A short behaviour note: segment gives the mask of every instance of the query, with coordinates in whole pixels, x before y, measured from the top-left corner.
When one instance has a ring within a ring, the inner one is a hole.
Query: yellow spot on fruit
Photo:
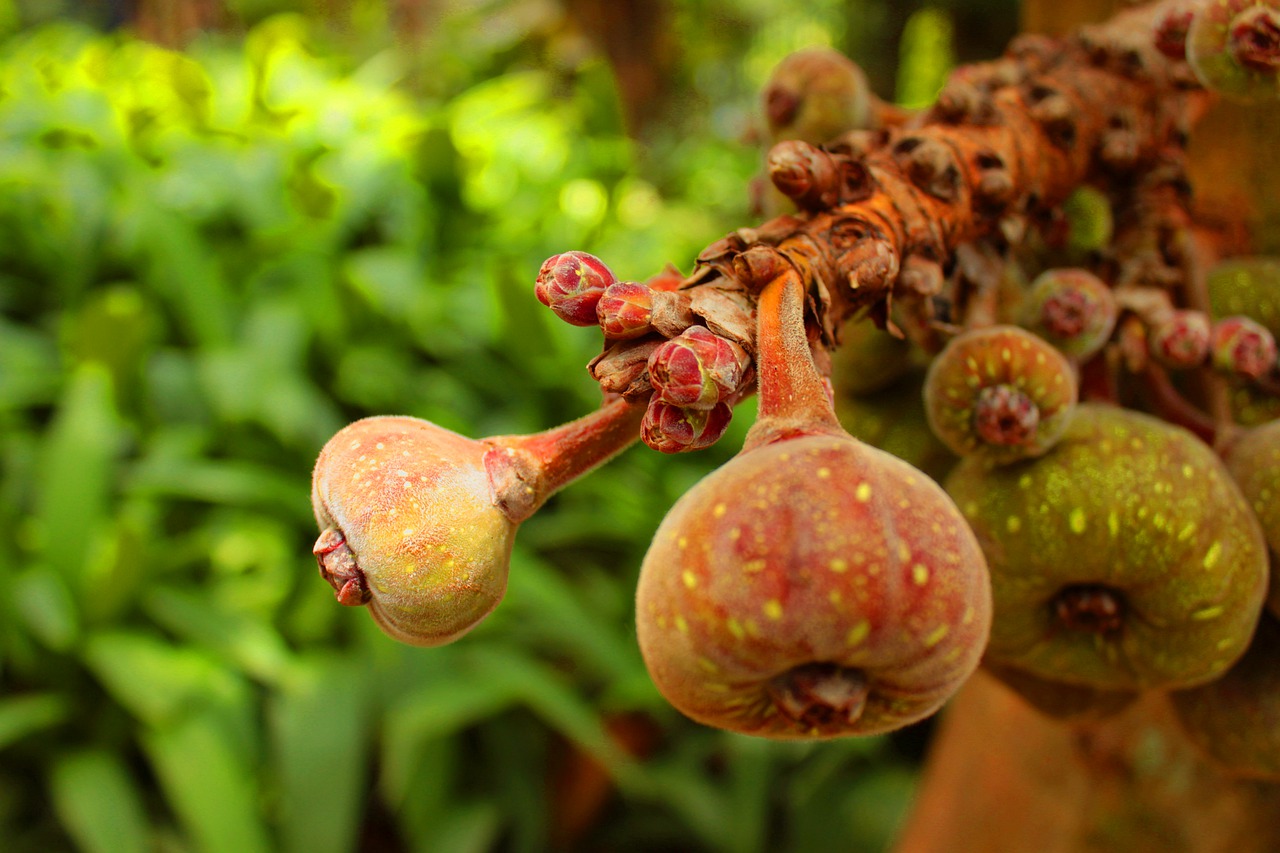
[[[1087,524],[1087,517],[1085,511],[1082,507],[1076,507],[1071,512],[1068,519],[1070,530],[1074,533],[1081,534],[1085,531]]]
[[[943,623],[923,639],[924,644],[926,648],[931,648],[935,646],[944,639],[949,632],[949,626]]]
[[[1192,619],[1199,621],[1206,621],[1214,619],[1220,616],[1224,611],[1224,607],[1220,605],[1216,605],[1207,607],[1192,613]]]
[[[741,537],[741,529],[735,527],[730,531],[729,536],[730,539],[736,541]]]
[[[718,518],[724,516],[727,511],[727,507],[725,503],[717,503],[713,509],[713,516]]]
[[[681,633],[688,634],[688,624],[685,618],[681,615],[676,615],[674,619],[676,629]]]
[[[1215,540],[1210,546],[1203,560],[1203,565],[1206,570],[1211,569],[1217,562],[1221,555],[1222,548],[1221,541]]]
[[[766,561],[763,559],[754,559],[744,563],[741,569],[745,572],[754,573],[762,571],[766,565]]]
[[[694,589],[697,585],[697,579],[693,572],[686,569],[682,574],[682,580],[687,589]]]
[[[1196,523],[1194,521],[1190,521],[1178,532],[1177,537],[1179,541],[1185,541],[1195,534],[1197,527]]]
[[[1194,477],[1195,471],[1191,464],[1184,464],[1181,470],[1184,477],[1188,479],[1192,479]]]
[[[968,606],[962,617],[961,624],[966,626],[971,624],[976,615],[975,609],[971,606]]]
[[[1028,489],[1032,485],[1033,479],[1030,474],[1023,474],[1018,481],[1019,488],[1024,489]]]
[[[835,558],[830,561],[828,565],[831,571],[838,573],[843,573],[847,571],[848,567],[847,561],[841,558]]]
[[[763,606],[763,611],[767,617],[775,621],[780,620],[783,615],[783,606],[779,600],[775,599],[768,599]]]
[[[697,660],[700,667],[705,671],[713,674],[719,672],[719,667],[711,660],[703,656],[699,656]]]
[[[897,550],[899,558],[903,561],[907,561],[911,556],[911,548],[904,542],[899,541]]]
[[[1109,512],[1107,521],[1109,533],[1114,537],[1118,535],[1120,530],[1120,524],[1118,514],[1115,510]]]
[[[913,582],[919,586],[923,586],[928,582],[930,574],[928,568],[923,564],[917,562],[911,569]]]
[[[688,537],[682,536],[678,538],[677,544],[680,549],[685,549],[688,545]]]
[[[740,640],[744,638],[745,634],[741,624],[735,617],[729,617],[726,621],[726,627],[735,638]]]
[[[829,602],[833,605],[838,605],[842,603],[843,597],[840,590],[832,590],[828,595]]]
[[[819,479],[827,479],[831,476],[831,472],[829,468],[823,467],[817,470],[816,474]]]
[[[1006,527],[1009,533],[1017,533],[1021,527],[1021,519],[1017,516],[1011,515],[1006,520]]]
[[[850,629],[846,636],[846,644],[851,647],[857,646],[866,639],[869,634],[871,626],[867,620],[861,620]]]
[[[869,483],[864,481],[857,486],[855,490],[855,498],[860,502],[865,503],[869,501],[872,493],[872,489]]]

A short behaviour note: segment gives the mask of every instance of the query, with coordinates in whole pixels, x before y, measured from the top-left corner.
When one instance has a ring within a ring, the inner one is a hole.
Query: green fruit
[[[1110,288],[1094,274],[1082,268],[1053,268],[1040,273],[1033,282],[1023,308],[1023,325],[1056,347],[1064,354],[1082,360],[1089,358],[1105,345],[1115,325],[1118,309]]]
[[[342,604],[367,604],[374,619],[389,636],[413,645],[434,646],[453,641],[475,627],[499,602],[505,593],[510,555],[517,527],[495,502],[484,458],[489,446],[417,418],[382,416],[355,421],[333,436],[321,450],[313,474],[312,502],[322,533],[315,550],[323,576],[333,584]]]
[[[1262,606],[1268,571],[1265,542],[1255,516],[1218,457],[1190,432],[1128,409],[1081,403],[1058,445],[1039,458],[996,468],[964,458],[945,482],[980,541],[991,570],[995,615],[987,660],[1046,678],[1108,691],[1190,686],[1218,677],[1244,652]]]
[[[1174,692],[1171,697],[1177,716],[1191,739],[1214,761],[1236,775],[1280,782],[1280,623],[1270,616],[1264,616],[1245,655],[1220,679],[1191,690]]]
[[[1280,582],[1275,575],[1280,564],[1280,421],[1273,421],[1248,430],[1232,447],[1226,459],[1228,469],[1260,522],[1270,551],[1272,570],[1268,598],[1268,606],[1273,614],[1280,617]]]
[[[1276,98],[1280,93],[1280,4],[1275,0],[1212,0],[1196,11],[1188,30],[1186,41],[1186,58],[1196,76],[1205,87],[1233,98],[1247,101]]]
[[[659,528],[642,565],[637,594],[637,628],[640,647],[656,686],[675,707],[699,722],[747,734],[783,739],[872,734],[897,728],[932,714],[976,668],[989,627],[990,597],[982,553],[953,503],[932,480],[899,460],[851,438],[826,434],[780,440],[745,451],[698,483],[675,504]]]
[[[997,325],[963,332],[951,340],[929,366],[923,393],[928,420],[936,435],[958,456],[973,456],[996,465],[1042,454],[1056,442],[1066,426],[1076,402],[1077,386],[1072,367],[1060,352],[1043,339],[1017,326]]]

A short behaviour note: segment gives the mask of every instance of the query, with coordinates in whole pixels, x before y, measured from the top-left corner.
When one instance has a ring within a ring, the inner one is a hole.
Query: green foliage
[[[574,247],[602,255],[623,278],[645,278],[669,260],[685,263],[744,214],[755,153],[718,140],[657,142],[675,155],[648,160],[622,135],[605,68],[589,63],[564,76],[526,66],[494,71],[500,48],[463,40],[441,62],[449,84],[412,97],[385,54],[355,64],[327,53],[301,17],[270,17],[238,45],[200,44],[184,55],[59,24],[26,31],[0,44],[0,516],[9,550],[0,567],[0,847],[7,851],[269,851],[418,850],[544,849],[562,791],[553,772],[571,751],[601,761],[622,793],[594,838],[605,849],[872,850],[882,847],[911,790],[911,776],[884,739],[806,747],[761,743],[699,729],[658,699],[635,648],[631,597],[644,544],[673,500],[739,444],[748,412],[715,451],[673,460],[639,447],[557,498],[520,531],[507,601],[463,643],[425,651],[386,640],[363,611],[338,607],[308,554],[316,531],[307,500],[309,469],[321,444],[344,423],[369,413],[411,413],[472,436],[539,430],[593,408],[597,393],[587,375],[564,369],[594,356],[599,338],[560,323],[532,299],[532,278],[545,256]],[[629,756],[608,732],[633,713],[651,722],[658,743],[644,760]]]

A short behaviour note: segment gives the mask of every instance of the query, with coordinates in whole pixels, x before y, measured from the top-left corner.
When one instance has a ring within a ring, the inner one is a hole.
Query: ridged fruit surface
[[[812,435],[762,445],[743,453],[699,482],[675,504],[658,530],[642,565],[637,596],[638,641],[656,686],[673,705],[697,721],[739,732],[781,739],[881,733],[923,718],[937,709],[977,666],[990,623],[990,594],[982,552],[952,502],[935,482],[896,458],[846,436]]]
[[[946,486],[978,537],[990,566],[995,614],[987,660],[1046,678],[1111,690],[1190,686],[1218,677],[1245,651],[1262,606],[1268,571],[1265,543],[1255,515],[1217,456],[1191,433],[1135,411],[1096,404],[1081,404],[1059,443],[1039,458],[994,469],[965,458],[949,475]]]
[[[398,416],[378,416],[357,421],[335,434],[321,451],[314,470],[312,498],[320,530],[337,530],[350,550],[369,590],[367,604],[374,619],[390,636],[412,645],[435,646],[454,640],[474,627],[497,605],[505,592],[510,554],[517,527],[495,505],[484,463],[485,445],[423,420]]]

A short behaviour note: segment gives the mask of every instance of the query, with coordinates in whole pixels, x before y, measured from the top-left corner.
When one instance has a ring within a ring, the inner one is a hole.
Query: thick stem
[[[594,412],[576,420],[536,434],[492,437],[484,441],[490,447],[485,456],[485,463],[496,503],[515,524],[530,516],[557,491],[602,464],[637,440],[648,401],[646,397],[638,400],[613,399]]]
[[[1280,785],[1243,781],[1206,762],[1174,721],[1165,694],[1146,693],[1130,707],[1106,719],[1069,724],[1051,721],[980,669],[952,702],[935,737],[910,819],[894,849],[898,853],[960,853],[977,849],[989,853],[1081,853],[1258,853],[1280,849],[1280,823],[1274,819],[1280,803]]]
[[[764,287],[757,304],[756,368],[759,379],[759,417],[746,438],[742,452],[795,435],[822,434],[844,434],[834,412],[832,401],[814,362],[805,326],[804,286],[798,273],[789,267]]]

